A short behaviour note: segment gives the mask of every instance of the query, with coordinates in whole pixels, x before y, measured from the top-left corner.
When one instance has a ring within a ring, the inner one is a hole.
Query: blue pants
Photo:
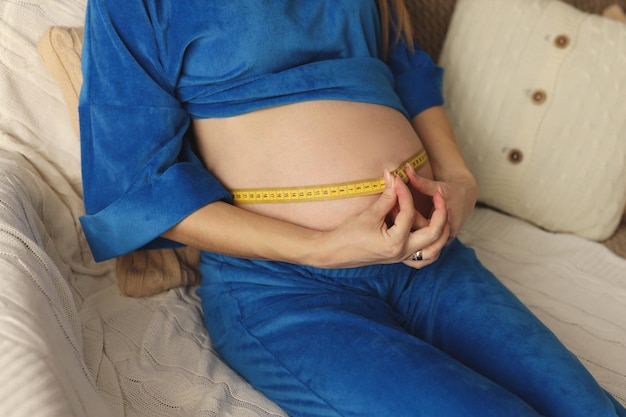
[[[445,248],[438,262],[418,271],[401,264],[327,270],[283,263],[245,260],[207,253],[203,254],[201,266],[203,280],[198,292],[202,300],[206,324],[214,346],[232,368],[293,416],[404,416],[489,417],[542,416],[585,417],[626,416],[626,410],[601,388],[581,364],[534,315],[477,260],[473,251],[456,241]]]

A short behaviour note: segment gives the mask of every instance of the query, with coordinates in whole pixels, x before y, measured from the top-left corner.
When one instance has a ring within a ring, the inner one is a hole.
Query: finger
[[[394,183],[394,187],[397,197],[397,212],[395,213],[394,226],[405,233],[409,231],[413,228],[416,221],[416,212],[413,199],[411,192],[404,182],[400,180],[396,180]]]
[[[430,264],[434,262],[438,259],[442,249],[448,244],[450,238],[451,224],[448,218],[446,220],[445,225],[438,236],[431,243],[424,246],[422,248],[419,252],[422,259],[417,260],[412,256],[405,260],[404,263],[413,267],[420,268]]]
[[[447,245],[450,237],[451,229],[451,224],[449,220],[448,220],[439,238],[432,244],[426,247],[422,251],[422,256],[424,261],[429,261],[431,263],[438,259],[442,249]]]
[[[412,256],[405,260],[403,263],[414,268],[419,269],[431,264],[437,261],[443,249],[447,244],[450,230],[450,226],[449,222],[448,222],[441,235],[435,242],[421,250],[421,260],[413,260]]]
[[[433,213],[430,220],[428,227],[435,227],[437,231],[441,232],[441,231],[445,226],[448,221],[448,209],[446,201],[441,191],[439,190],[434,194],[433,199]]]
[[[383,192],[373,205],[369,209],[377,219],[385,220],[391,212],[392,215],[398,201],[398,197],[395,188],[395,178],[389,171],[385,170],[385,188]]]
[[[428,226],[429,222],[429,220],[425,217],[418,211],[416,209],[415,214],[414,227],[413,225],[414,230],[420,229]]]
[[[431,196],[433,196],[440,188],[437,182],[421,176],[417,174],[414,168],[409,164],[407,164],[405,170],[409,179],[409,182],[411,186],[421,193]]]
[[[452,215],[452,210],[450,207],[448,210],[448,221],[450,224],[450,235],[448,241],[448,243],[452,241],[458,234],[459,228],[459,226],[455,224],[454,219]]]
[[[443,236],[444,243],[448,240],[450,227],[447,215],[447,208],[445,200],[439,191],[433,198],[434,210],[428,225],[411,233],[407,247],[409,251],[404,258],[408,258],[415,250],[428,247],[441,241]]]

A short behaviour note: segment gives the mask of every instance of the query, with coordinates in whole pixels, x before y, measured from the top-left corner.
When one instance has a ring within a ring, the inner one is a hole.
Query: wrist
[[[445,181],[465,183],[470,186],[476,186],[477,184],[475,177],[462,161],[460,163],[454,164],[449,164],[445,166],[439,165],[433,165],[432,169],[435,180],[447,182]]]
[[[332,231],[312,231],[308,237],[303,242],[303,246],[300,251],[301,254],[295,262],[319,268],[330,268],[336,265],[337,247],[334,242]]]
[[[303,247],[302,256],[295,262],[323,269],[344,268],[361,265],[362,263],[354,260],[353,242],[351,242],[350,235],[345,233],[341,228],[325,231],[315,231],[308,236],[308,240]]]

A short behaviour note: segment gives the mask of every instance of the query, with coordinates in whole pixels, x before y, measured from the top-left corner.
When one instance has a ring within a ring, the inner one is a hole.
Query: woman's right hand
[[[450,231],[445,200],[440,192],[436,192],[433,197],[434,209],[430,219],[426,219],[415,209],[411,192],[404,182],[385,171],[385,190],[372,206],[357,215],[350,218],[340,226],[330,232],[322,232],[321,252],[314,255],[311,264],[324,268],[354,267],[375,264],[387,264],[401,262],[418,269],[435,261],[448,239]],[[423,261],[413,261],[408,259],[418,250],[422,251]]]

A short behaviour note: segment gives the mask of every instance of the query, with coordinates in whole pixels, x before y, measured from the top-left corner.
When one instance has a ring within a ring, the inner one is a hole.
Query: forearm
[[[467,178],[468,181],[474,181],[473,177],[468,168],[457,144],[454,132],[442,107],[436,106],[424,111],[415,116],[411,121],[414,128],[428,153],[430,162],[436,179],[459,178]]]
[[[318,259],[324,257],[320,253],[323,249],[319,243],[324,233],[313,230],[253,213],[223,202],[215,202],[201,208],[163,234],[163,237],[203,250],[239,257],[254,259],[261,259],[313,265],[320,263]]]
[[[436,190],[441,190],[445,197],[449,207],[451,224],[451,237],[456,236],[477,201],[478,191],[476,180],[468,168],[457,144],[453,130],[442,107],[438,106],[427,109],[415,116],[412,121],[413,127],[420,138],[429,156],[435,182],[430,182],[423,179],[417,179],[413,182],[413,186],[424,194],[431,195]]]
[[[386,185],[384,191],[374,203],[362,212],[350,217],[338,227],[329,231],[317,231],[247,211],[223,202],[215,202],[198,209],[162,235],[167,238],[199,249],[243,258],[281,261],[326,268],[353,267],[381,263],[395,263],[404,261],[414,252],[442,239],[447,239],[448,233],[446,204],[440,193],[433,195],[434,209],[431,219],[415,230],[416,215],[412,193],[403,181],[397,181],[389,172],[385,172]],[[388,224],[388,216],[393,210],[394,214],[393,224]],[[420,266],[428,264],[425,260]]]

